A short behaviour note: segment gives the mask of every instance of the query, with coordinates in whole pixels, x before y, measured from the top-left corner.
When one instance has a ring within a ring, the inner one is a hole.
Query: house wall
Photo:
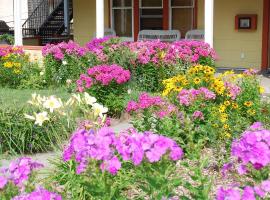
[[[216,63],[218,67],[246,67],[261,68],[262,42],[263,11],[263,0],[215,0],[214,29],[214,47],[217,52],[220,60]],[[238,31],[234,29],[235,17],[238,14],[258,14],[257,31]],[[204,0],[198,0],[198,28],[203,29],[204,27]]]
[[[80,45],[84,45],[85,44],[93,38],[95,37],[96,21],[96,0],[73,0],[73,10],[74,14],[73,18],[74,36],[74,40],[80,44]],[[108,0],[104,0],[104,4],[105,16],[104,15],[105,23],[105,27],[109,27],[109,2]]]

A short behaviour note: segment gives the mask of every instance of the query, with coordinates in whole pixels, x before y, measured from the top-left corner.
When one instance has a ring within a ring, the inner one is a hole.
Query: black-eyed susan
[[[224,102],[224,105],[228,107],[229,106],[231,105],[231,102],[227,100],[227,101]]]
[[[239,107],[240,106],[236,103],[232,103],[232,108],[234,109],[238,109]]]
[[[224,113],[226,109],[226,106],[224,105],[220,105],[219,107],[219,111],[220,113]]]
[[[193,79],[193,82],[197,85],[201,83],[201,79],[197,77]]]
[[[254,103],[250,101],[246,101],[245,103],[244,101],[244,105],[247,107],[251,107],[253,104]]]
[[[251,109],[247,110],[247,113],[252,116],[253,116],[257,113],[256,112],[254,109]]]
[[[231,138],[231,133],[227,132],[224,132],[225,139],[226,138]]]
[[[229,125],[228,124],[224,124],[223,127],[223,129],[227,130],[230,129]]]
[[[224,123],[228,121],[228,115],[226,113],[222,113],[220,116],[220,120],[223,124]]]

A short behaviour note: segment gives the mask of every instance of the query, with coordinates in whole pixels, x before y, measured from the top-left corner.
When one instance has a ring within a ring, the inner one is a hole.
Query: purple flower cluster
[[[207,88],[202,87],[198,89],[192,89],[188,90],[184,89],[178,94],[178,98],[181,105],[188,106],[190,105],[199,98],[201,98],[205,100],[214,100],[216,98],[216,94],[213,92],[207,89]]]
[[[23,55],[25,54],[22,48],[23,47],[14,47],[10,46],[6,46],[4,47],[0,47],[0,57],[3,57],[8,55],[9,54],[14,54]]]
[[[161,63],[164,64],[169,64],[169,65],[177,63],[178,60],[182,60],[188,62],[194,63],[198,63],[200,58],[205,57],[209,57],[214,60],[216,59],[216,54],[214,50],[207,44],[203,42],[199,41],[188,41],[190,40],[179,41],[172,43],[166,43],[162,42],[158,41],[141,41],[129,44],[129,49],[137,55],[137,62],[141,64],[146,64],[150,62],[157,64]]]
[[[45,56],[49,55],[53,55],[56,60],[63,60],[65,55],[65,54],[70,55],[74,55],[79,57],[83,56],[87,53],[87,49],[79,46],[78,44],[73,41],[68,41],[70,42],[62,42],[58,44],[47,44],[42,50],[42,55]]]
[[[256,170],[259,170],[264,167],[270,164],[270,130],[266,130],[263,128],[261,123],[257,122],[251,126],[249,130],[245,131],[239,140],[235,140],[232,145],[232,156],[236,158],[239,162],[240,166],[237,171],[241,174],[243,174],[247,172],[247,165],[251,164]]]
[[[6,184],[10,181],[15,185],[19,187],[19,188],[23,190],[25,185],[25,184],[29,178],[29,177],[33,171],[34,170],[43,167],[43,165],[39,163],[33,161],[31,158],[23,157],[24,158],[20,158],[11,162],[8,168],[2,168],[1,171],[3,175],[1,176],[0,174],[0,189],[4,188]]]
[[[256,200],[256,197],[264,198],[268,195],[270,194],[270,182],[269,180],[265,180],[267,181],[263,181],[260,185],[254,187],[248,186],[244,187],[244,188],[242,191],[240,188],[236,187],[230,187],[226,189],[222,187],[219,188],[217,192],[216,199],[219,200]]]
[[[193,116],[193,120],[194,119],[204,120],[204,114],[200,111],[195,111],[193,114],[192,118]]]
[[[226,89],[228,90],[230,98],[233,100],[235,100],[237,97],[241,92],[241,87],[238,86],[232,83],[226,81],[225,84],[224,83]]]
[[[165,101],[159,96],[151,96],[147,93],[142,93],[139,97],[138,101],[132,101],[134,100],[128,102],[126,109],[127,112],[136,112],[150,108],[157,108],[155,109],[157,110],[153,111],[156,116],[161,119],[169,115],[177,110],[176,106]]]
[[[121,167],[121,162],[119,158],[120,156],[123,161],[131,161],[135,165],[140,165],[144,159],[149,161],[150,163],[157,162],[165,155],[168,153],[169,158],[174,161],[181,159],[183,155],[182,149],[172,139],[162,136],[154,134],[150,132],[140,133],[133,129],[126,131],[116,135],[111,128],[102,128],[96,132],[92,130],[79,130],[74,133],[70,141],[70,143],[64,151],[63,156],[64,161],[69,161],[74,155],[75,161],[79,164],[77,168],[77,173],[79,174],[85,171],[90,161],[95,160],[100,161],[100,167],[102,171],[107,171],[112,174],[115,175]]]
[[[17,196],[11,199],[14,200],[62,200],[62,197],[59,195],[55,193],[53,193],[41,188],[38,189],[29,194],[24,194]]]
[[[164,104],[164,103],[163,99],[159,96],[151,96],[147,93],[142,93],[139,97],[138,102],[133,101],[129,101],[127,105],[126,110],[128,112],[136,111],[140,109],[144,109],[155,106],[160,106]]]
[[[129,81],[131,76],[130,71],[128,70],[123,69],[122,67],[115,64],[111,65],[101,65],[93,67],[88,69],[87,74],[83,74],[81,75],[79,80],[77,80],[77,87],[78,91],[83,92],[85,87],[86,88],[90,88],[93,84],[99,83],[105,86],[110,84],[110,83],[114,81],[118,84],[123,84]]]
[[[88,43],[86,44],[86,48],[92,53],[96,55],[98,59],[102,61],[106,61],[107,60],[107,56],[103,51],[104,47],[104,43],[105,43],[111,39],[113,37],[109,36],[106,36],[108,37],[100,38],[96,38],[92,40]]]

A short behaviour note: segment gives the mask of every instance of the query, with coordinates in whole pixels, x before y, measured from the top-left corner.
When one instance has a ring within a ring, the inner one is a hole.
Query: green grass
[[[58,97],[62,98],[62,100],[65,100],[69,98],[69,96],[68,92],[61,88],[55,89],[40,90],[24,89],[16,89],[4,88],[0,88],[0,106],[3,107],[7,107],[12,106],[21,107],[27,104],[27,101],[31,99],[31,94],[35,93],[46,96],[55,95]]]

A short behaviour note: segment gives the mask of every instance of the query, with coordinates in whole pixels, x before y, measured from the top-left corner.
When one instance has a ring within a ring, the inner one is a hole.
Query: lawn
[[[43,96],[45,95],[46,96],[55,95],[58,97],[63,98],[63,100],[67,100],[69,97],[69,96],[68,92],[64,89],[61,88],[53,89],[36,90],[32,89],[21,89],[23,90],[18,89],[2,88],[0,86],[0,106],[3,107],[9,107],[11,106],[22,107],[26,105],[28,100],[30,100],[33,93],[39,94]]]

